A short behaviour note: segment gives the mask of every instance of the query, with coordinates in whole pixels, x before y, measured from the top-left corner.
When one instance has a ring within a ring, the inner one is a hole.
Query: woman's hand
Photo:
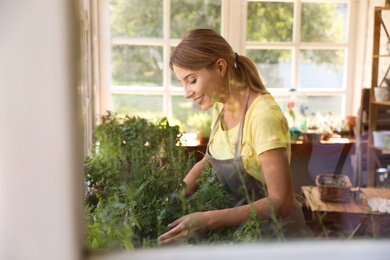
[[[160,245],[172,244],[178,241],[183,240],[187,240],[193,236],[211,229],[212,219],[210,215],[211,212],[196,212],[198,213],[193,213],[182,217],[176,220],[172,223],[167,226],[173,229],[161,235],[158,239]]]

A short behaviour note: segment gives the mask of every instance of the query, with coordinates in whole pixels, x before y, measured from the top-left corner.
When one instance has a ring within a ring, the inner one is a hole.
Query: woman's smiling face
[[[173,69],[178,79],[184,87],[184,95],[187,99],[191,98],[199,104],[203,110],[207,110],[212,107],[215,103],[217,101],[223,102],[224,87],[225,77],[223,77],[224,73],[216,66],[211,69],[207,69],[193,70],[181,68],[174,65]]]

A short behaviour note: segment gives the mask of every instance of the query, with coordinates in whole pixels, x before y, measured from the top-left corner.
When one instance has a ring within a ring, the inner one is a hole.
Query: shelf
[[[385,102],[377,101],[372,101],[371,104],[385,106],[390,106],[390,101]]]
[[[384,126],[389,126],[390,124],[390,118],[381,118],[383,119],[378,119],[376,123],[377,127]]]
[[[372,59],[373,58],[379,58],[390,57],[390,54],[381,54],[379,55],[373,55]]]
[[[390,101],[384,102],[375,101],[374,94],[374,88],[382,85],[384,79],[388,74],[390,70],[390,66],[384,69],[386,72],[382,81],[378,81],[379,71],[381,71],[382,67],[381,59],[390,57],[390,54],[384,54],[386,50],[381,49],[381,41],[385,37],[387,42],[390,38],[389,31],[386,27],[390,26],[387,17],[383,19],[384,14],[389,17],[390,13],[390,6],[383,7],[375,7],[374,14],[373,42],[371,86],[369,107],[368,128],[368,138],[367,161],[367,186],[372,187],[376,186],[376,170],[381,164],[379,157],[384,157],[384,159],[388,161],[390,157],[390,149],[383,147],[374,146],[373,141],[373,132],[380,129],[383,130],[390,130],[390,113],[388,112],[390,109]],[[384,30],[385,34],[381,34]]]
[[[370,148],[376,151],[381,152],[384,154],[389,154],[390,156],[390,149],[389,149],[385,147],[380,147],[372,145],[370,145]]]

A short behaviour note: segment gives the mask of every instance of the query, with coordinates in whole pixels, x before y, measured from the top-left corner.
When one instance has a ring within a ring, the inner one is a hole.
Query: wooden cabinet
[[[383,41],[390,45],[390,35],[389,37],[390,27],[390,6],[383,7],[375,7],[374,14],[374,25],[372,65],[372,73],[370,94],[369,113],[368,140],[367,163],[367,186],[376,186],[376,169],[380,167],[387,167],[387,164],[390,164],[390,150],[374,146],[373,137],[373,132],[379,130],[390,130],[390,101],[386,102],[381,102],[375,101],[374,91],[374,87],[383,84],[384,78],[386,77],[390,77],[390,50],[383,48]],[[382,74],[381,71],[385,71],[384,75],[379,75]]]

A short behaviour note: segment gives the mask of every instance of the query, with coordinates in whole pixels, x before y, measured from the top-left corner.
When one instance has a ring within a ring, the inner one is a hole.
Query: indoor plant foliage
[[[183,198],[184,178],[195,162],[194,158],[179,142],[181,134],[178,126],[171,126],[166,118],[152,122],[142,118],[134,117],[117,118],[119,117],[109,112],[101,118],[101,123],[95,130],[96,145],[92,148],[90,156],[85,157],[85,179],[86,183],[85,208],[87,232],[86,239],[87,247],[91,249],[126,249],[141,248],[157,246],[157,237],[168,230],[167,225],[179,217],[190,213],[224,208],[228,207],[229,197],[209,166],[198,179],[199,190],[188,198]],[[193,236],[181,243],[196,243],[245,242],[262,239],[260,221],[256,221],[256,214],[252,213],[252,219],[238,228],[223,228],[209,231],[201,235]]]
[[[166,212],[168,208],[166,199],[175,194],[180,198],[183,187],[182,180],[193,164],[193,158],[178,142],[180,135],[178,127],[169,125],[168,120],[164,118],[155,122],[151,122],[145,119],[136,117],[126,117],[122,119],[109,112],[101,118],[101,124],[95,130],[96,145],[91,149],[91,155],[85,158],[87,242],[89,248],[128,248],[142,246],[148,241],[154,241],[167,224],[182,213],[175,208],[176,212],[170,214]],[[166,215],[160,216],[162,211]]]
[[[96,145],[91,149],[91,155],[85,158],[86,202],[85,208],[87,231],[86,239],[87,247],[93,249],[126,249],[157,246],[157,237],[168,230],[167,225],[179,217],[192,212],[222,208],[227,206],[227,195],[220,185],[215,179],[210,168],[205,171],[199,181],[199,191],[186,200],[183,195],[184,184],[182,180],[194,163],[194,157],[185,150],[178,141],[181,135],[177,126],[171,126],[166,118],[153,122],[137,117],[126,117],[122,119],[109,112],[101,118],[101,123],[95,130]],[[222,236],[227,236],[227,229],[209,232],[201,241],[220,241]]]
[[[211,131],[212,118],[210,114],[205,112],[200,112],[202,113],[196,113],[190,116],[187,120],[187,125],[194,128],[197,132],[200,143],[207,143],[207,139],[209,138]]]

